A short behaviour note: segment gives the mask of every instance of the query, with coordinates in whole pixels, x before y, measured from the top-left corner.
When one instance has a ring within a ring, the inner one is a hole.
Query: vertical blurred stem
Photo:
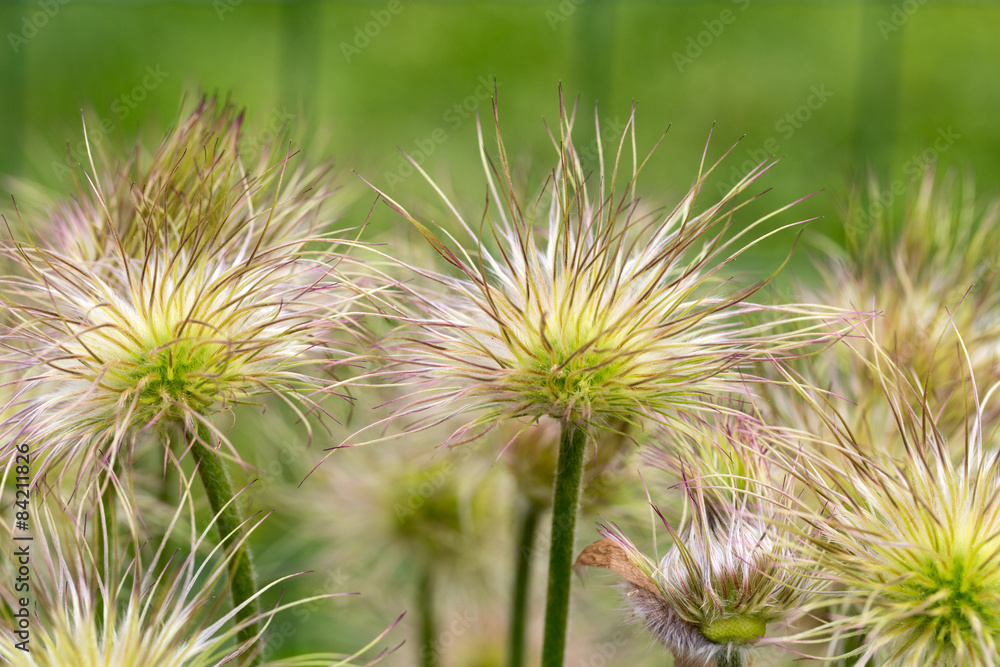
[[[104,513],[104,521],[96,523],[95,532],[95,554],[102,568],[107,555],[107,560],[111,561],[114,550],[114,540],[117,533],[117,515],[116,511],[117,495],[114,479],[118,476],[121,466],[117,458],[108,472],[105,481],[106,485],[101,493],[101,503]],[[98,631],[103,631],[103,625],[105,614],[105,595],[99,595],[96,600],[95,613],[98,624]],[[110,544],[105,541],[105,530],[107,534],[107,538]]]
[[[525,632],[527,617],[527,602],[534,544],[541,511],[534,503],[529,502],[522,513],[520,536],[518,547],[516,573],[514,585],[510,626],[510,642],[509,667],[523,667],[524,661]]]
[[[298,0],[281,4],[281,33],[280,90],[282,98],[297,111],[296,126],[304,130],[304,123],[312,126],[318,114],[304,115],[310,110],[316,110],[316,91],[320,89],[318,82],[318,67],[323,60],[321,51],[324,3],[311,0]]]
[[[216,526],[226,549],[232,551],[228,565],[231,583],[231,591],[234,607],[247,603],[236,615],[236,623],[240,624],[258,614],[258,604],[255,598],[257,592],[251,556],[246,540],[241,541],[243,519],[236,503],[231,501],[234,497],[233,487],[228,473],[222,460],[208,445],[212,439],[212,432],[205,423],[199,422],[196,438],[192,438],[191,451],[198,466],[198,471],[209,500],[212,511],[217,516]],[[258,623],[254,622],[247,625],[239,631],[237,636],[240,643],[250,640],[258,633]],[[250,667],[260,662],[259,652],[254,647],[252,656],[246,664]]]
[[[548,585],[542,660],[542,667],[562,667],[564,659],[570,595],[576,517],[579,504],[586,438],[584,431],[564,420],[562,427],[553,501],[553,513]]]
[[[421,667],[435,667],[437,655],[435,645],[437,632],[434,611],[434,587],[432,572],[432,566],[426,565],[418,584],[417,599],[417,605],[420,616],[420,655]]]
[[[589,0],[576,7],[575,44],[573,54],[576,75],[580,83],[582,96],[583,108],[586,112],[592,114],[594,105],[600,102],[606,105],[610,100],[614,60],[609,55],[615,53],[614,33],[617,0]]]
[[[157,495],[158,500],[166,506],[177,506],[178,502],[173,491],[174,486],[177,482],[176,474],[177,474],[176,468],[172,465],[165,465],[164,472]]]
[[[179,499],[173,491],[173,485],[179,481],[176,476],[178,474],[177,469],[172,463],[163,466],[163,475],[159,482],[159,488],[156,494],[156,498],[165,507],[176,507],[179,503]],[[150,531],[150,544],[160,544],[167,539],[166,526],[157,525]],[[165,447],[172,451],[176,451],[177,441],[180,437],[178,431],[174,429],[167,429],[165,435]]]

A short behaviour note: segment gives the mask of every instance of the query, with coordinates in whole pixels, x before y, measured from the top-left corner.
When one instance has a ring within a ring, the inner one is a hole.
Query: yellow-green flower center
[[[1000,578],[994,575],[984,577],[979,568],[970,567],[965,554],[953,554],[950,560],[929,560],[925,562],[926,570],[911,578],[902,585],[902,593],[913,603],[927,606],[925,612],[911,617],[916,625],[915,632],[920,635],[933,635],[941,645],[953,645],[957,638],[978,636],[983,627],[1000,628]]]
[[[567,399],[577,396],[588,395],[601,388],[615,376],[621,365],[610,351],[590,351],[573,355],[573,353],[554,348],[549,357],[549,368],[548,383],[553,395]]]
[[[578,326],[576,331],[560,331],[560,339],[546,341],[547,345],[538,346],[529,365],[530,371],[517,378],[517,382],[530,385],[526,393],[535,397],[540,405],[548,405],[550,414],[559,415],[569,408],[576,412],[585,410],[599,413],[614,402],[616,392],[621,392],[624,388],[621,376],[628,363],[628,357],[618,345],[602,336],[594,340],[590,327]]]
[[[183,342],[166,345],[151,352],[139,353],[134,363],[124,375],[125,389],[130,392],[138,392],[136,410],[144,419],[151,419],[161,413],[172,419],[181,418],[186,411],[204,412],[216,402],[220,394],[234,389],[233,383],[238,377],[228,366],[226,356],[220,344],[195,344]]]
[[[766,624],[764,620],[753,616],[733,616],[713,621],[700,629],[704,637],[715,644],[748,644],[756,641],[766,633]]]

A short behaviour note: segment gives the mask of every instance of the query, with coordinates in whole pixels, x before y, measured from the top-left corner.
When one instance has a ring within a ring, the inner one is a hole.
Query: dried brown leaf
[[[627,553],[618,543],[610,539],[602,539],[586,547],[579,555],[573,567],[579,572],[579,568],[584,566],[605,568],[616,572],[638,588],[646,591],[662,599],[662,595],[653,580],[631,561]]]

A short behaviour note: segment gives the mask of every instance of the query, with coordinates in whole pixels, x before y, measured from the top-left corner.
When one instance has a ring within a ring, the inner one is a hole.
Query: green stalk
[[[433,580],[430,566],[426,566],[425,570],[421,576],[418,586],[417,597],[417,605],[420,616],[421,646],[420,658],[422,667],[435,667],[437,655],[435,647],[436,637],[436,627],[434,611],[434,599]]]
[[[720,651],[716,659],[716,667],[744,667],[743,654],[738,651],[727,648]]]
[[[585,433],[573,425],[564,421],[562,427],[553,501],[552,529],[547,600],[542,657],[542,667],[562,667],[564,659],[570,595],[576,518],[579,504],[585,448]]]
[[[257,592],[251,554],[245,541],[241,542],[243,518],[235,502],[229,502],[234,498],[233,486],[223,461],[206,444],[212,441],[212,433],[206,424],[199,422],[197,436],[191,443],[191,451],[198,466],[198,471],[209,500],[212,511],[217,516],[216,526],[227,550],[232,549],[232,555],[229,561],[230,586],[234,607],[249,601],[236,615],[235,622],[239,624],[258,614],[259,608],[255,596]],[[258,623],[254,622],[241,629],[237,636],[240,643],[250,640],[259,632]],[[259,652],[255,647],[246,667],[252,667],[260,662]]]
[[[520,538],[518,546],[517,563],[510,624],[510,642],[509,667],[523,667],[524,663],[525,630],[527,618],[527,602],[534,544],[541,511],[535,504],[529,503],[522,516]]]
[[[117,531],[117,494],[112,477],[117,476],[120,468],[120,463],[116,460],[105,481],[106,485],[101,493],[102,503],[105,514],[105,520],[103,524],[95,522],[95,549],[94,553],[99,562],[102,574],[106,557],[112,562]],[[105,600],[103,595],[96,598],[95,613],[99,632],[103,630]],[[110,544],[105,544],[104,532],[106,528]]]

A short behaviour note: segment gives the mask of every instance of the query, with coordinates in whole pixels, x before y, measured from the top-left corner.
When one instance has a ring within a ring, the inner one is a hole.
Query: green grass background
[[[248,137],[267,138],[267,126],[288,122],[311,160],[330,159],[344,185],[361,193],[344,217],[352,224],[362,222],[373,199],[351,170],[433,216],[441,205],[421,203],[430,192],[417,176],[394,183],[402,149],[413,154],[433,144],[420,161],[476,220],[484,198],[474,119],[455,112],[455,104],[487,109],[495,80],[505,141],[516,164],[529,178],[549,171],[555,157],[543,123],[557,118],[557,85],[580,104],[580,143],[593,142],[592,111],[596,102],[604,125],[624,121],[636,100],[639,150],[650,147],[669,125],[671,129],[640,182],[642,195],[668,205],[689,188],[707,137],[715,126],[709,153],[714,159],[743,137],[717,175],[723,181],[771,150],[784,159],[761,183],[773,189],[757,210],[766,210],[821,190],[779,221],[823,216],[809,227],[805,240],[824,235],[843,242],[840,213],[852,187],[873,172],[886,189],[894,183],[916,185],[914,168],[933,155],[943,167],[973,172],[983,197],[995,194],[1000,173],[1000,39],[1000,4],[989,2],[848,2],[569,0],[554,2],[236,2],[105,2],[38,0],[0,3],[0,174],[40,183],[56,195],[70,195],[74,186],[65,169],[67,143],[74,161],[82,160],[80,110],[86,109],[89,131],[113,146],[128,147],[140,136],[152,144],[176,118],[182,96],[218,90],[248,108]],[[383,609],[407,609],[410,599],[394,590],[368,591],[378,603],[340,602],[318,611],[277,649],[288,656],[300,650],[349,648],[390,621]],[[628,635],[638,647],[625,658],[616,634],[623,627],[614,592],[593,588],[604,603],[607,637],[587,635],[580,665],[664,664],[662,655],[632,628]],[[745,264],[769,272],[790,245],[792,236],[752,252]],[[307,569],[317,546],[274,556],[290,570]],[[401,224],[384,208],[378,208],[369,231],[375,237]],[[807,253],[799,252],[783,280],[796,280],[808,268]],[[12,180],[0,182],[1,208],[10,217]],[[296,484],[313,459],[281,469]],[[506,601],[500,599],[493,619],[502,640]],[[389,664],[416,664],[406,646]],[[409,619],[395,636],[412,640],[415,620]],[[266,533],[273,552],[286,523]],[[829,93],[827,101],[807,107],[817,89]],[[933,147],[941,132],[953,137],[943,151]],[[602,641],[619,647],[600,663]],[[484,649],[481,664],[501,664]],[[365,572],[365,564],[344,564],[349,572]],[[285,507],[283,521],[294,521],[295,507]],[[592,519],[580,528],[593,540]],[[355,43],[367,26],[373,35]],[[797,128],[784,119],[798,113]]]

